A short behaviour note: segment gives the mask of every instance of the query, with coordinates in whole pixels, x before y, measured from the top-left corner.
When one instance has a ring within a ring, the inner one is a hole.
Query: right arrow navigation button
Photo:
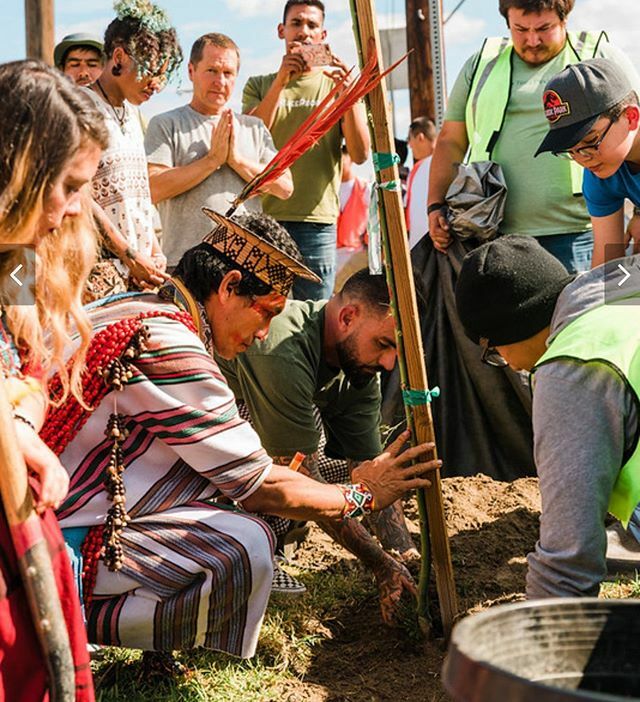
[[[618,287],[621,287],[631,276],[631,275],[628,271],[622,264],[618,264],[617,268],[622,272],[623,276],[623,278],[617,283]]]

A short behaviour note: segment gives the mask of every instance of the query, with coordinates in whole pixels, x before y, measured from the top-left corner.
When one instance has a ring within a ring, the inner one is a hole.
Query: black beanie
[[[456,300],[457,310],[467,336],[477,344],[481,338],[487,338],[492,346],[507,345],[529,339],[550,324],[559,294],[573,278],[562,264],[533,238],[525,235],[506,235],[482,245],[465,255],[456,286]]]

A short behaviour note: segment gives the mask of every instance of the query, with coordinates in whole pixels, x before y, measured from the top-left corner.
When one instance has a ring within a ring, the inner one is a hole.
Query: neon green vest
[[[640,305],[603,305],[581,315],[560,332],[537,364],[536,368],[557,359],[568,358],[584,362],[599,361],[606,364],[618,374],[632,393],[640,414]],[[620,470],[609,501],[609,511],[621,520],[625,526],[640,499],[640,442],[637,442],[631,455]],[[597,407],[594,407],[594,420],[597,421]]]
[[[466,125],[469,144],[467,163],[491,160],[493,151],[503,126],[511,91],[513,45],[509,37],[486,38],[473,73],[469,94],[466,105]],[[568,32],[564,51],[564,65],[575,64],[586,58],[594,58],[602,37],[608,40],[605,32]],[[582,194],[582,182],[583,168],[571,160],[571,192],[577,195]]]

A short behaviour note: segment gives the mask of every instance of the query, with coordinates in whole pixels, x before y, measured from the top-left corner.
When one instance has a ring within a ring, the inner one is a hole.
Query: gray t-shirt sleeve
[[[145,150],[148,163],[156,164],[171,167],[175,166],[174,157],[174,150],[173,139],[170,120],[164,120],[160,114],[152,118],[149,123],[145,137]]]
[[[259,163],[265,165],[271,161],[277,153],[277,150],[274,144],[271,134],[262,121],[260,121],[261,149],[259,156]]]
[[[563,596],[596,596],[606,571],[605,559],[606,539],[604,524],[609,498],[625,455],[632,445],[638,420],[633,398],[618,375],[603,363],[593,362],[584,364],[569,360],[560,360],[541,367],[536,373],[533,403],[534,451],[540,486],[542,505],[539,540],[533,553],[529,554],[526,590],[528,598]]]

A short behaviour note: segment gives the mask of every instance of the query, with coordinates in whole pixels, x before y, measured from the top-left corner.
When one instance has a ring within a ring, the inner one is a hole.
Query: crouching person
[[[456,286],[456,306],[467,335],[483,347],[483,361],[533,372],[533,413],[534,453],[542,501],[539,538],[534,552],[528,556],[527,597],[534,598],[561,596],[595,596],[606,573],[606,549],[605,518],[609,510],[626,524],[640,499],[640,455],[638,413],[640,382],[640,291],[635,284],[619,288],[619,270],[614,266],[610,275],[602,266],[573,279],[560,262],[529,238],[512,234],[483,245],[466,255]],[[636,260],[621,260],[630,271]]]
[[[232,221],[207,210],[216,225],[203,243],[184,253],[173,279],[156,293],[124,294],[95,303],[89,308],[94,330],[85,387],[86,409],[71,401],[52,413],[45,436],[71,474],[70,495],[58,511],[62,526],[87,529],[82,539],[84,593],[89,639],[95,643],[163,651],[201,646],[248,658],[254,654],[273,576],[273,534],[263,521],[242,511],[213,503],[222,495],[252,512],[274,513],[293,519],[346,519],[389,506],[407,490],[429,484],[423,474],[437,466],[437,462],[410,464],[426,450],[424,446],[400,453],[401,442],[357,469],[353,485],[324,485],[286,467],[273,464],[250,425],[239,417],[233,394],[213,358],[214,351],[227,360],[267,335],[271,319],[281,312],[295,276],[314,277],[300,262],[298,249],[283,228],[259,214]]]

